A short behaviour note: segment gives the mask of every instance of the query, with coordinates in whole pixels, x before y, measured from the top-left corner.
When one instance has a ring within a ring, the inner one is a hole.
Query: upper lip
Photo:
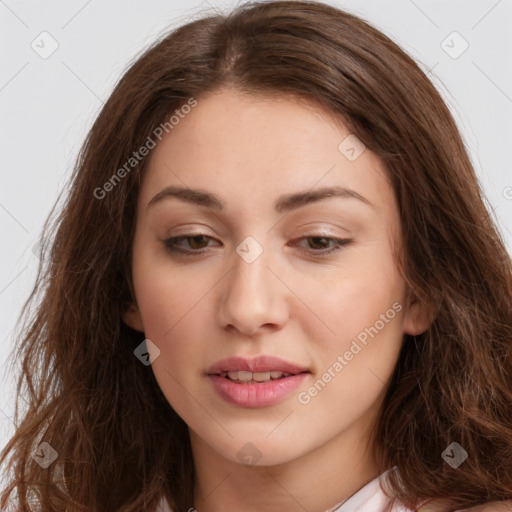
[[[240,357],[232,357],[218,361],[207,369],[207,375],[219,375],[224,372],[233,371],[263,372],[274,371],[282,371],[283,373],[296,374],[308,372],[307,368],[301,367],[297,365],[276,357],[267,355],[263,355],[251,359]]]

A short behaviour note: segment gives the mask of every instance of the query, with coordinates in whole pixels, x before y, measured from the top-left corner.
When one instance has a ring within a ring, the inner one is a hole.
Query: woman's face
[[[137,304],[127,310],[124,321],[141,332],[160,350],[151,367],[168,402],[189,426],[194,451],[232,462],[263,465],[281,464],[333,447],[363,452],[398,358],[404,333],[417,334],[426,330],[426,315],[410,295],[393,259],[393,237],[400,247],[400,220],[394,195],[381,162],[341,124],[322,111],[292,99],[258,99],[223,89],[201,100],[152,150],[138,200],[133,259],[133,280]]]

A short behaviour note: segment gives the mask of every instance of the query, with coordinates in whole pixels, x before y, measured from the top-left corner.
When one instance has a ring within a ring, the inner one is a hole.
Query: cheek
[[[316,275],[303,276],[295,280],[300,286],[297,293],[310,310],[300,315],[302,328],[306,330],[309,338],[315,340],[325,357],[323,363],[348,349],[354,339],[360,338],[364,343],[365,337],[369,338],[368,330],[375,334],[375,327],[381,335],[382,345],[400,344],[402,332],[402,317],[397,310],[405,309],[403,302],[405,298],[405,282],[397,270],[389,250],[380,250],[377,243],[372,248],[366,247],[352,253],[343,264],[320,276]]]
[[[155,342],[165,344],[184,323],[190,323],[190,318],[197,314],[197,307],[206,291],[208,283],[204,281],[198,282],[192,273],[183,266],[173,262],[168,254],[147,235],[140,235],[140,239],[136,239],[134,247],[133,275],[135,291],[145,330],[145,334],[150,340],[153,336]]]
[[[392,258],[375,252],[370,256],[361,256],[340,279],[335,280],[336,284],[332,284],[321,302],[317,302],[317,307],[335,333],[318,339],[322,346],[316,360],[317,379],[312,386],[302,388],[301,403],[309,408],[310,413],[323,416],[327,410],[342,423],[348,419],[357,417],[370,408],[381,395],[394,371],[402,343],[405,290],[405,283],[396,269]]]
[[[144,324],[146,336],[157,344],[161,350],[167,351],[172,344],[173,350],[181,350],[183,345],[193,346],[193,340],[200,339],[205,336],[199,336],[200,331],[204,328],[207,303],[204,296],[206,291],[204,286],[199,286],[189,281],[185,283],[178,278],[164,275],[154,275],[145,279],[143,287],[139,291],[139,305]]]
[[[205,365],[201,357],[204,351],[204,342],[209,332],[205,318],[208,314],[206,301],[201,299],[205,294],[203,287],[186,284],[178,277],[149,276],[140,290],[140,306],[145,328],[145,336],[158,346],[160,354],[153,362],[151,367],[160,388],[171,406],[182,418],[189,418],[198,413],[196,402],[189,397],[201,396],[200,384],[203,379],[202,375]]]
[[[151,366],[160,387],[170,402],[174,400],[178,382],[182,382],[186,375],[184,368],[190,367],[190,361],[194,359],[194,341],[205,337],[199,334],[202,323],[197,321],[197,317],[203,304],[200,299],[203,293],[200,288],[185,280],[176,269],[170,269],[169,266],[160,265],[154,260],[148,260],[147,265],[140,259],[134,267],[134,282],[137,300],[144,327],[144,336],[157,346],[160,352],[158,357],[154,360]]]
[[[324,346],[318,355],[314,380],[300,390],[297,399],[311,416],[317,416],[321,421],[326,420],[344,428],[367,411],[373,410],[373,406],[379,401],[395,369],[403,339],[403,319],[404,311],[401,303],[384,300],[381,308],[376,302],[368,310],[368,303],[362,303],[360,312],[354,304],[342,314],[345,319],[338,323],[339,335]]]

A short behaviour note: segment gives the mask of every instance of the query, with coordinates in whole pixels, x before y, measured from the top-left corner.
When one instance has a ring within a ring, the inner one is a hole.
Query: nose
[[[262,253],[254,261],[249,262],[234,251],[232,259],[232,266],[230,271],[223,282],[219,304],[219,320],[222,327],[227,330],[249,336],[255,336],[259,331],[278,330],[285,324],[289,317],[290,291],[284,283],[278,269],[272,268],[271,259],[268,252],[265,248]]]

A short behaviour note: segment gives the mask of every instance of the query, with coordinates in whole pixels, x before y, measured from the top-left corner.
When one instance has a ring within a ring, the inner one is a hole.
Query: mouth
[[[262,355],[254,358],[234,357],[221,360],[212,365],[206,372],[209,375],[215,375],[226,378],[241,383],[251,383],[266,382],[276,380],[303,373],[310,373],[308,369],[280,358],[267,355]]]
[[[214,387],[221,397],[233,405],[252,408],[261,407],[275,404],[289,395],[298,387],[311,372],[306,368],[273,356],[261,356],[251,359],[239,357],[233,357],[219,361],[210,367],[206,372]]]
[[[277,370],[258,372],[242,371],[224,371],[217,375],[239,384],[255,384],[279,380],[302,373],[309,373],[308,371],[293,373],[289,373]]]

